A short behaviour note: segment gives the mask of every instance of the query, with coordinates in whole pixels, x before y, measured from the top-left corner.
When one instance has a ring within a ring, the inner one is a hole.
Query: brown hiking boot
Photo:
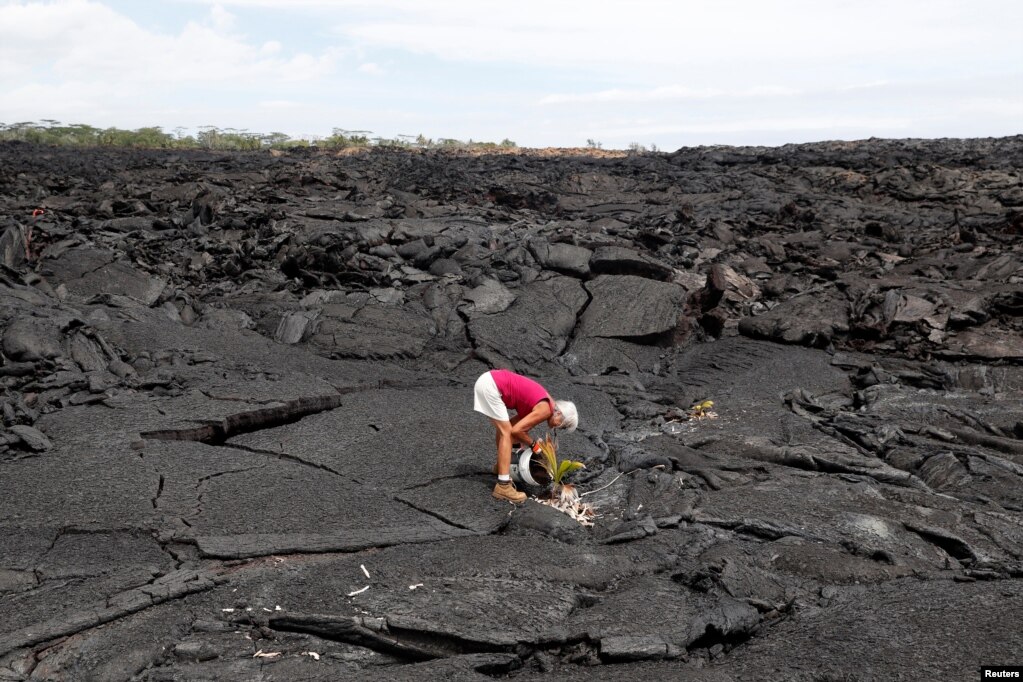
[[[492,495],[495,499],[508,501],[517,504],[521,504],[526,500],[527,496],[524,492],[517,491],[512,482],[498,482],[493,490]]]

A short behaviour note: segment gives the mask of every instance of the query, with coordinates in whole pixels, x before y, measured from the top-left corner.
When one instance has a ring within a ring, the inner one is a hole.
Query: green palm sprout
[[[557,440],[548,433],[537,441],[543,456],[543,463],[544,468],[550,476],[556,493],[565,485],[562,481],[567,474],[586,467],[582,462],[564,459],[559,460],[557,453]]]

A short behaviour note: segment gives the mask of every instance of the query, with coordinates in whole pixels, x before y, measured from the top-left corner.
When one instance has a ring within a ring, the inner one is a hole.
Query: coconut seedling
[[[690,416],[693,418],[700,419],[709,417],[712,418],[717,416],[711,410],[715,403],[711,400],[704,400],[693,405],[690,409]]]
[[[557,440],[548,432],[544,437],[537,440],[543,459],[543,465],[550,477],[552,485],[551,492],[551,498],[566,505],[574,505],[578,500],[579,496],[573,484],[564,483],[565,476],[586,466],[582,462],[565,459],[559,459],[557,453]]]

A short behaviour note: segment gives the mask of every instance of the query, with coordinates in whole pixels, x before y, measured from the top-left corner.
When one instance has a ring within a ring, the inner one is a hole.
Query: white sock
[[[498,481],[502,483],[508,482],[512,481],[510,475],[498,475]]]

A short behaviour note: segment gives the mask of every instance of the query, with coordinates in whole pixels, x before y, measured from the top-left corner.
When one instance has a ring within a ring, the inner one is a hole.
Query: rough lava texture
[[[970,680],[981,665],[1023,661],[1023,137],[997,139],[828,143],[772,148],[695,148],[668,154],[557,153],[471,154],[385,150],[337,155],[52,149],[11,143],[0,146],[0,410],[0,680],[138,681],[516,679],[613,680]],[[521,370],[579,406],[580,430],[561,436],[561,453],[586,461],[575,483],[599,514],[591,529],[532,501],[519,508],[491,499],[494,434],[471,408],[471,385],[490,366]],[[690,405],[712,399],[717,419],[689,419]]]

